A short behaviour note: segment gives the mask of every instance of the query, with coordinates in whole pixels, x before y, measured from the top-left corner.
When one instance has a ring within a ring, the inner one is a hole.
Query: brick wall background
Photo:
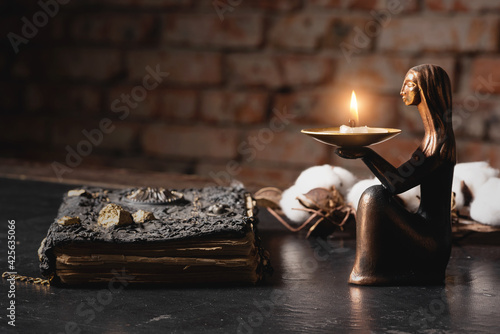
[[[359,173],[367,172],[362,162],[342,160],[333,155],[332,149],[299,133],[301,128],[345,124],[348,118],[351,89],[357,92],[361,125],[402,128],[401,136],[373,148],[395,164],[402,162],[415,149],[422,134],[422,125],[416,108],[405,107],[398,94],[406,70],[423,62],[438,64],[447,70],[453,82],[455,127],[459,162],[485,160],[500,169],[500,1],[490,0],[199,0],[42,0],[36,1],[4,1],[0,6],[2,41],[0,52],[0,156],[52,162],[63,180],[75,168],[106,166],[198,174],[224,179],[229,175],[242,180],[257,180],[272,185],[283,185],[294,180],[301,170],[311,165],[330,163],[350,168]]]

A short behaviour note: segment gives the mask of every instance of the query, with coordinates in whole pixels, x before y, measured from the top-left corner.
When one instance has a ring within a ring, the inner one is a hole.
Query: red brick
[[[198,104],[198,92],[192,90],[169,89],[159,93],[163,96],[162,97],[159,112],[160,117],[164,119],[179,120],[192,120],[195,118]]]
[[[371,10],[383,8],[385,4],[385,0],[308,0],[308,6],[313,8],[342,9],[368,10]]]
[[[455,70],[456,62],[454,57],[449,56],[424,55],[426,56],[421,56],[414,59],[410,67],[416,66],[422,64],[432,64],[437,65],[443,68],[447,73],[449,77],[452,84],[452,90],[454,91],[457,86],[455,75]]]
[[[248,7],[258,9],[276,11],[288,11],[296,9],[301,6],[301,0],[255,0],[253,1],[244,1],[240,4],[242,8]]]
[[[324,39],[323,46],[326,48],[331,48],[336,50],[340,50],[343,52],[356,54],[361,53],[365,53],[369,51],[373,48],[374,38],[369,38],[360,42],[358,35],[366,34],[366,29],[372,29],[371,25],[372,25],[370,18],[353,16],[342,16],[340,17],[334,17],[331,21]]]
[[[243,0],[239,1],[231,0],[218,0],[214,1],[199,1],[195,2],[196,7],[207,12],[209,11],[213,13],[215,12],[217,16],[221,21],[226,19],[237,12],[249,11],[284,12],[295,10],[301,7],[301,0],[257,0],[247,1]]]
[[[350,118],[350,104],[351,90],[328,89],[304,92],[299,92],[288,94],[279,94],[275,100],[274,106],[281,108],[287,108],[293,115],[297,115],[293,122],[301,124],[313,124],[323,126],[339,126],[343,124],[347,124]],[[356,91],[357,96],[359,119],[359,125],[365,125],[373,127],[397,127],[398,123],[397,114],[397,108],[398,98],[389,96],[380,96],[359,91]]]
[[[220,54],[211,52],[201,52],[181,51],[169,52],[154,50],[146,50],[142,51],[131,51],[127,57],[127,68],[129,73],[130,79],[142,83],[142,79],[149,73],[144,69],[148,66],[155,70],[158,65],[161,72],[168,72],[169,76],[163,79],[163,83],[187,85],[188,84],[217,84],[222,81],[221,72],[221,59]]]
[[[294,14],[277,18],[269,33],[269,40],[272,45],[279,48],[302,50],[312,50],[318,47],[325,36],[331,19],[329,15],[313,14]]]
[[[87,86],[71,86],[30,84],[26,90],[26,109],[32,112],[51,112],[55,114],[64,115],[72,114],[75,115],[97,115],[101,112],[102,95],[99,88]]]
[[[149,155],[158,156],[175,156],[197,158],[201,158],[208,157],[212,158],[231,159],[236,157],[236,149],[238,142],[238,133],[235,129],[181,126],[170,126],[159,124],[154,124],[145,129],[142,138],[142,146],[145,153]]]
[[[378,9],[384,1],[378,0],[350,0],[347,5],[347,8],[354,9],[367,10],[371,10]]]
[[[350,92],[345,90],[341,91],[334,89],[325,89],[321,90],[316,90],[302,91],[293,93],[276,95],[273,106],[281,110],[285,108],[296,117],[292,122],[302,124],[308,124],[308,123],[325,126],[338,126],[347,122],[349,118],[349,114]]]
[[[231,178],[242,182],[249,191],[255,191],[263,187],[268,186],[277,187],[284,190],[294,183],[296,179],[302,170],[304,165],[286,166],[283,163],[278,165],[266,163],[242,163],[234,160],[225,164],[207,162],[203,161],[196,165],[195,174],[208,177],[214,184],[223,185],[229,185]]]
[[[45,77],[58,80],[63,79],[79,79],[102,80],[108,80],[113,78],[121,71],[120,52],[117,50],[105,50],[93,49],[71,48],[60,48],[45,52],[41,55],[40,59],[32,59],[33,63],[29,69],[22,68],[22,74],[26,74],[30,75],[33,73],[39,72]]]
[[[500,168],[500,146],[498,143],[494,144],[486,143],[482,141],[472,140],[463,140],[457,139],[457,162],[464,162],[485,161],[489,162],[492,167],[496,168]]]
[[[273,166],[261,165],[257,163],[249,164],[242,164],[241,171],[238,175],[238,179],[243,180],[246,186],[253,183],[260,186],[272,186],[284,190],[293,185],[300,172],[309,166],[306,158],[305,165],[291,166],[284,167],[282,163],[278,166]]]
[[[177,43],[182,45],[193,46],[208,46],[229,48],[256,47],[262,43],[263,33],[263,18],[258,15],[242,15],[234,14],[228,15],[222,22],[214,13],[208,14],[170,15],[164,17],[165,28],[163,42],[167,44]]]
[[[403,133],[394,138],[382,143],[376,145],[372,147],[379,154],[396,167],[398,167],[409,159],[414,151],[417,149],[421,142],[423,136],[413,136],[409,134]]]
[[[113,113],[115,117],[121,117],[126,114],[122,107],[127,107],[129,110],[128,119],[134,119],[141,118],[150,119],[159,118],[167,120],[192,120],[196,112],[198,96],[197,92],[193,90],[168,88],[159,88],[148,91],[144,100],[135,102],[135,107],[128,106],[124,101],[122,95],[130,95],[134,86],[126,85],[113,87],[110,91],[107,105],[109,110],[108,115]],[[114,113],[111,106],[117,98],[120,102],[115,105],[116,111]]]
[[[500,9],[500,3],[496,1],[486,0],[476,0],[472,1],[468,0],[425,0],[425,4],[428,9],[435,11],[456,11],[460,12],[481,11],[487,11],[496,10]]]
[[[370,94],[365,92],[361,92],[357,95],[359,111],[360,125],[366,125],[372,127],[376,127],[397,128],[399,123],[398,105],[403,104],[399,96],[399,95],[392,96]]]
[[[136,86],[128,85],[118,85],[110,88],[108,94],[108,99],[106,105],[106,115],[113,115],[113,119],[126,117],[127,119],[146,118],[153,118],[157,116],[160,100],[161,98],[160,89],[155,89],[147,92],[147,94],[143,101],[135,101],[131,98],[132,107],[128,105],[125,99],[127,95],[130,96],[132,89]],[[129,110],[122,110],[125,108]],[[116,102],[117,99],[120,102]]]
[[[392,11],[392,15],[398,14],[401,12],[411,12],[415,11],[419,8],[418,4],[418,0],[398,0],[394,1],[380,0],[309,0],[307,3],[308,7],[320,9],[340,9],[363,10],[367,11],[376,10],[386,10],[390,9]],[[389,1],[392,5],[389,8]]]
[[[228,123],[249,123],[253,124],[263,122],[266,114],[268,98],[267,94],[258,92],[238,92],[224,90],[226,91],[207,91],[202,95],[201,106],[202,119],[209,122]]]
[[[345,7],[345,5],[346,1],[340,0],[310,0],[306,2],[308,7],[325,9],[326,8],[336,8],[334,9],[340,8],[338,9]]]
[[[484,117],[484,122],[488,122],[488,138],[494,142],[498,144],[500,143],[500,111],[498,103],[497,105],[493,106],[491,106],[490,111],[490,117]]]
[[[114,13],[88,13],[84,15],[80,15],[72,19],[70,28],[70,32],[72,40],[82,42],[103,43],[124,44],[135,43],[133,44],[151,42],[157,40],[156,32],[159,26],[159,20],[154,15],[133,15]]]
[[[500,122],[498,121],[497,121],[489,124],[489,129],[488,134],[490,139],[495,142],[498,143],[500,142]]]
[[[299,129],[289,132],[273,132],[268,127],[248,132],[246,137],[239,146],[239,151],[245,163],[251,163],[254,161],[268,161],[284,163],[308,165],[320,164],[326,162],[326,149],[327,145],[321,144],[316,141],[301,134]],[[254,155],[254,153],[256,158],[252,159]]]
[[[336,75],[335,82],[340,85],[356,90],[365,90],[373,92],[387,92],[393,94],[398,94],[406,73],[411,66],[410,60],[406,58],[382,55],[371,55],[367,56],[353,57],[350,63],[343,66],[339,60],[339,68]]]
[[[469,78],[470,86],[471,90],[475,92],[487,93],[500,94],[500,57],[486,56],[476,57],[473,61],[471,71],[471,77]]]
[[[416,107],[417,106],[406,106],[401,99],[401,101],[398,105],[399,127],[404,133],[420,135],[424,135],[424,128],[423,124],[422,119]]]
[[[156,8],[160,9],[189,7],[192,3],[192,0],[90,0],[85,3],[96,3],[100,5],[109,6],[125,7],[146,8]],[[71,4],[78,5],[78,2],[71,2]]]
[[[227,69],[229,77],[229,81],[232,85],[241,86],[262,86],[271,88],[275,88],[280,86],[284,83],[277,63],[275,58],[271,56],[263,54],[232,54],[227,57]]]
[[[90,122],[85,122],[85,123],[74,120],[62,119],[57,119],[51,123],[50,136],[51,134],[51,141],[54,147],[57,148],[64,149],[65,145],[75,146],[80,140],[84,139],[83,134],[80,132],[84,129],[90,130],[96,127],[95,123],[90,126]]]
[[[56,149],[65,150],[67,145],[78,152],[79,146],[82,142],[90,142],[83,132],[85,130],[91,133],[97,129],[102,135],[102,139],[96,143],[91,143],[92,150],[91,154],[101,151],[109,150],[116,151],[129,151],[136,148],[136,144],[138,141],[138,135],[139,129],[134,123],[127,123],[117,120],[110,120],[109,131],[102,132],[100,128],[100,123],[103,118],[95,121],[76,121],[68,119],[60,120],[56,120],[52,125],[52,142]],[[89,155],[81,155],[84,158]],[[93,137],[97,141],[97,137]]]
[[[332,72],[333,68],[332,64],[332,60],[325,57],[313,56],[292,55],[290,56],[278,56],[277,59],[278,63],[282,66],[283,80],[286,85],[295,86],[318,84],[328,82],[332,77]]]
[[[102,150],[125,151],[129,151],[133,150],[138,142],[139,127],[132,123],[127,123],[119,121],[113,122],[114,130],[107,134],[104,134],[102,143],[95,148]]]
[[[486,138],[487,121],[490,117],[490,110],[492,106],[489,102],[481,101],[473,94],[456,94],[453,101],[454,107],[453,105],[452,119],[454,131],[457,138],[467,138],[482,139]]]
[[[99,120],[91,121],[87,120],[63,118],[59,118],[51,123],[51,132],[50,130],[52,144],[57,148],[64,149],[68,145],[75,149],[80,141],[87,140],[82,131],[84,130],[91,131],[94,129],[99,129]],[[117,122],[113,122],[113,126],[114,124]],[[93,149],[94,152],[94,146]]]
[[[271,88],[279,87],[284,85],[295,86],[318,84],[331,80],[333,67],[332,64],[333,60],[326,57],[298,55],[274,56],[263,54],[233,54],[228,57],[228,71],[230,83],[239,86],[263,86]]]
[[[498,30],[498,18],[492,16],[476,17],[469,17],[462,16],[458,17],[418,17],[394,18],[388,26],[382,30],[378,43],[380,50],[386,51],[421,52],[421,51],[458,52],[497,51],[499,35]]]
[[[47,121],[44,119],[36,117],[23,117],[11,115],[3,116],[2,117],[2,131],[0,131],[0,142],[3,142],[7,147],[14,144],[24,143],[27,147],[33,146],[38,147],[41,145],[45,145],[46,141],[47,125]]]

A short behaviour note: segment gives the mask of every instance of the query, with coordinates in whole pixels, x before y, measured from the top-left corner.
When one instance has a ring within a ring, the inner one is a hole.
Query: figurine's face
[[[400,93],[403,100],[406,105],[417,105],[421,102],[420,95],[420,88],[417,82],[417,73],[413,71],[409,71],[406,76]]]

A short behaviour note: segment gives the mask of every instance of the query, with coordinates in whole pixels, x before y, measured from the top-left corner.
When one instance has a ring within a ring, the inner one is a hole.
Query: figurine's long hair
[[[424,115],[430,120],[431,129],[430,129],[430,136],[425,138],[423,145],[423,151],[426,156],[430,156],[438,153],[442,158],[455,164],[456,160],[456,154],[455,141],[452,123],[452,102],[451,85],[450,80],[446,72],[440,67],[436,65],[425,64],[413,67],[410,71],[414,71],[417,75],[417,83],[421,90],[421,101],[427,105],[428,115]]]

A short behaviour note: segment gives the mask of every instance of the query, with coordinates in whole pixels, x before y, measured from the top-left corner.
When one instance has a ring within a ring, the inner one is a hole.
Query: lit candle
[[[349,126],[353,128],[356,127],[357,123],[359,122],[359,118],[357,101],[356,96],[354,90],[353,90],[351,95],[350,112]]]
[[[350,117],[348,123],[350,125],[341,125],[339,133],[373,133],[388,132],[387,130],[378,128],[370,128],[366,126],[360,127],[355,126],[359,123],[358,109],[356,96],[353,90],[351,95],[350,112]]]

